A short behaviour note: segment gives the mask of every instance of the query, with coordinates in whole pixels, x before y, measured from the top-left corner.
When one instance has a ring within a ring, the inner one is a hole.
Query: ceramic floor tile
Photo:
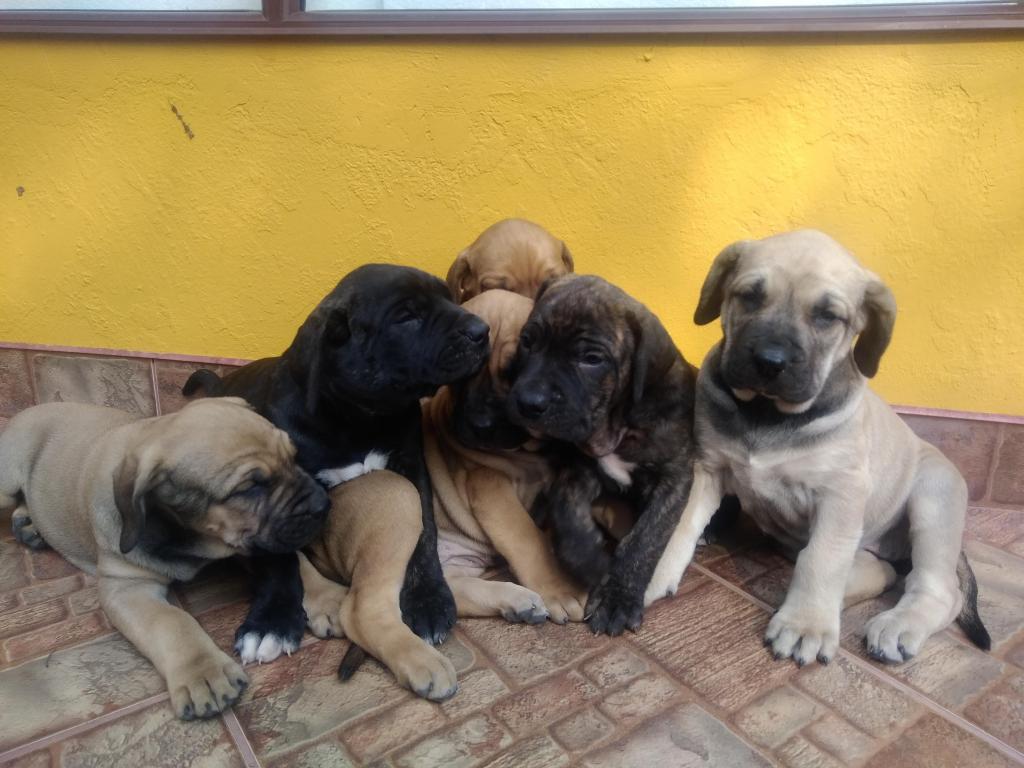
[[[8,418],[33,405],[34,401],[30,377],[27,365],[26,353],[22,350],[0,349],[0,417]]]
[[[936,715],[928,714],[922,718],[888,746],[884,748],[871,759],[871,768],[1008,768],[1017,764],[987,744]]]
[[[643,724],[623,739],[584,757],[583,764],[592,768],[621,768],[625,766],[643,766],[647,768],[674,768],[693,765],[754,767],[772,765],[768,760],[748,746],[722,723],[696,704],[688,704],[669,711]]]
[[[0,672],[0,698],[6,702],[31,701],[33,706],[0,706],[0,750],[15,746],[49,733],[90,719],[166,691],[164,682],[150,663],[118,634],[93,642],[68,648]]]
[[[140,416],[152,416],[156,413],[150,362],[142,359],[36,354],[33,359],[39,402],[71,402],[88,403],[116,408]]]
[[[50,748],[54,764],[70,768],[80,766],[118,766],[146,768],[241,768],[243,761],[220,719],[186,722],[177,719],[166,701],[152,706],[58,743]]]
[[[200,368],[206,368],[213,371],[219,375],[224,375],[234,369],[229,366],[172,361],[155,360],[153,364],[155,369],[158,395],[162,413],[170,413],[179,410],[188,401],[181,393],[182,387],[192,373]]]

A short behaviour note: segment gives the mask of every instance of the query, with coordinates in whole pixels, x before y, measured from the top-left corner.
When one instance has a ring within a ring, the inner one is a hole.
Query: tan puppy
[[[448,272],[447,282],[455,301],[460,304],[486,290],[503,289],[534,299],[539,288],[546,280],[573,272],[574,264],[572,256],[566,245],[542,227],[526,220],[513,218],[500,221],[490,226],[469,246],[460,253]]]
[[[98,575],[99,602],[110,620],[154,665],[166,681],[175,713],[184,719],[212,716],[234,703],[248,684],[243,668],[216,646],[191,615],[166,601],[169,582],[189,580],[207,563],[248,551],[253,545],[269,551],[291,551],[307,543],[319,530],[329,505],[324,489],[294,464],[295,450],[289,438],[234,397],[196,401],[175,414],[140,420],[116,409],[70,403],[56,403],[32,407],[15,416],[0,437],[0,508],[16,507],[11,521],[17,538],[32,548],[50,545],[78,567]]]
[[[502,616],[511,621],[539,622],[549,618],[556,623],[582,620],[586,591],[570,579],[555,559],[548,537],[536,526],[528,511],[538,494],[553,478],[547,461],[539,451],[541,444],[507,418],[508,370],[516,351],[519,336],[534,303],[521,295],[502,290],[489,290],[466,302],[463,307],[482,318],[490,328],[491,355],[487,366],[472,379],[445,387],[423,408],[427,463],[435,495],[435,510],[439,531],[439,552],[445,575],[454,593],[459,616]],[[498,563],[503,557],[520,584],[482,579],[483,574]]]
[[[400,684],[429,699],[439,701],[449,698],[457,689],[456,673],[450,661],[416,634],[403,622],[399,599],[406,568],[423,528],[419,492],[409,480],[388,470],[375,470],[331,489],[331,510],[322,536],[300,557],[305,609],[310,630],[318,637],[344,636],[386,665]],[[339,673],[344,680],[358,667],[363,655],[346,656]]]
[[[791,657],[801,664],[830,660],[839,649],[841,607],[880,594],[897,580],[893,564],[911,560],[903,596],[895,607],[871,619],[865,628],[868,653],[885,662],[901,662],[915,655],[929,636],[956,620],[974,643],[987,650],[991,642],[977,611],[977,585],[961,548],[967,501],[966,484],[954,465],[931,445],[921,440],[865,383],[874,376],[893,332],[896,308],[892,292],[836,242],[818,231],[800,231],[731,245],[717,257],[704,283],[695,320],[704,325],[721,315],[724,338],[706,357],[698,378],[695,424],[698,449],[693,488],[681,521],[653,577],[650,589],[662,593],[673,590],[692,555],[696,540],[725,492],[738,495],[743,511],[797,557],[787,597],[768,625],[765,640],[778,658]]]

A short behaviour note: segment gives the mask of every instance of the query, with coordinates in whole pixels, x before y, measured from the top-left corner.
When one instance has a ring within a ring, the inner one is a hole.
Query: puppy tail
[[[353,643],[351,643],[348,650],[342,660],[338,670],[338,678],[342,681],[348,681],[355,673],[367,658],[365,650]]]
[[[186,397],[190,397],[198,391],[202,391],[205,396],[216,396],[220,394],[221,386],[221,379],[219,375],[208,369],[200,369],[192,373],[182,388],[182,394]]]
[[[955,621],[962,629],[970,641],[983,650],[987,651],[991,650],[991,638],[979,615],[978,608],[978,589],[976,579],[965,553],[961,552],[957,567],[957,574],[959,585],[963,598],[961,612]]]

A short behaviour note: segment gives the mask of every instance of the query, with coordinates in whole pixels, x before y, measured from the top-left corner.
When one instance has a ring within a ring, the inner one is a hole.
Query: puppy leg
[[[552,621],[559,624],[582,620],[586,594],[582,588],[573,582],[554,557],[547,538],[535,525],[528,511],[524,508],[507,477],[486,467],[472,472],[467,479],[467,488],[471,507],[478,522],[496,549],[506,560],[520,583],[529,590],[540,595]],[[478,584],[475,592],[480,593],[482,588]]]
[[[348,588],[323,576],[303,553],[299,553],[299,567],[304,592],[303,605],[309,630],[315,636],[319,638],[342,637],[341,613],[342,605],[348,594]]]
[[[28,548],[39,551],[49,547],[32,522],[26,507],[22,505],[16,508],[12,514],[12,529],[15,539]]]
[[[765,636],[765,644],[770,646],[777,659],[792,657],[801,666],[815,660],[827,664],[838,650],[840,621],[844,593],[862,534],[863,506],[867,494],[863,483],[848,484],[844,493],[833,492],[820,498],[811,527],[811,537],[807,545],[798,555],[792,580],[783,604],[770,620]]]
[[[418,636],[403,622],[400,600],[407,564],[420,539],[422,514],[420,497],[415,485],[389,471],[377,471],[348,482],[332,491],[332,509],[325,540],[341,573],[351,573],[349,593],[342,605],[341,622],[346,636],[389,668],[401,684],[429,699],[439,701],[449,697],[457,691],[456,673],[450,661]]]
[[[706,470],[698,461],[694,467],[694,480],[680,520],[671,536],[648,584],[644,597],[644,606],[648,605],[661,598],[675,594],[684,572],[692,560],[695,549],[706,526],[718,507],[722,497],[721,484],[716,474]]]
[[[458,570],[445,569],[445,576],[453,592],[459,617],[501,617],[510,622],[534,624],[546,622],[549,617],[549,612],[542,597],[535,592],[512,582],[492,581],[463,573]]]
[[[592,504],[601,492],[600,480],[594,471],[580,463],[559,470],[546,493],[539,496],[535,502],[535,509],[530,512],[532,519],[549,523],[553,532],[555,550],[559,561],[573,577],[589,587],[597,584],[608,570],[610,559],[606,551],[604,535],[595,523],[592,513]]]
[[[173,708],[177,716],[185,720],[212,717],[236,702],[248,684],[248,678],[240,665],[218,647],[191,615],[167,602],[167,585],[153,580],[145,571],[121,564],[106,568],[101,560],[98,587],[101,605],[112,624],[150,660],[165,679]],[[119,576],[104,575],[112,570],[122,572]]]
[[[957,575],[967,503],[967,486],[959,473],[940,453],[929,451],[922,459],[917,479],[908,502],[912,568],[906,579],[905,592],[896,606],[871,619],[866,626],[866,642],[869,653],[878,660],[897,664],[916,655],[927,638],[953,621],[961,611],[962,601]]]
[[[870,552],[858,549],[847,580],[843,598],[843,609],[872,598],[881,594],[894,585],[897,579],[897,574],[893,566],[888,562],[880,559]]]
[[[254,553],[249,559],[253,597],[250,609],[243,623],[236,632],[235,649],[244,664],[256,661],[261,663],[273,661],[283,652],[289,655],[299,647],[306,624],[303,608],[302,581],[299,573],[298,560],[296,554]]]

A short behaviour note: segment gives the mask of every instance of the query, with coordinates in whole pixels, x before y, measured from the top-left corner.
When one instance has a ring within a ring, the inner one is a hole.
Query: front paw
[[[235,651],[240,657],[243,664],[254,662],[264,663],[272,661],[283,653],[290,655],[298,649],[306,626],[306,616],[301,604],[295,605],[281,605],[276,612],[252,609],[244,622],[238,629],[235,636]]]
[[[12,529],[15,539],[25,546],[33,550],[40,551],[48,548],[47,544],[32,522],[30,517],[25,514],[21,514],[19,510],[14,513],[12,517]]]
[[[569,588],[556,588],[547,590],[540,590],[540,595],[549,614],[550,621],[560,625],[569,622],[578,622],[583,620],[587,598],[586,593],[579,592]]]
[[[403,621],[417,635],[425,641],[434,645],[443,643],[454,626],[456,619],[456,608],[454,599],[450,589],[442,576],[435,579],[419,579],[410,584],[402,591],[400,601]]]
[[[838,652],[840,621],[840,613],[837,607],[835,611],[817,610],[789,606],[785,603],[770,620],[765,636],[765,645],[769,646],[776,659],[793,658],[801,667],[816,660],[826,665]]]
[[[874,659],[884,663],[895,664],[904,662],[917,655],[926,639],[930,636],[932,630],[926,617],[900,606],[881,613],[868,621],[865,627],[865,643],[868,654]]]
[[[637,594],[633,591],[609,579],[594,589],[591,593],[586,606],[584,618],[594,634],[604,633],[613,636],[621,635],[624,630],[636,631],[642,623],[644,610],[643,593]]]
[[[233,705],[240,697],[248,685],[248,679],[241,666],[223,652],[217,650],[189,661],[168,673],[166,680],[172,706],[177,716],[184,720],[212,717]]]
[[[341,585],[331,585],[331,588],[323,588],[315,591],[307,589],[304,594],[303,607],[309,631],[316,637],[322,639],[338,637],[344,637],[344,630],[341,621],[341,609],[349,590]]]

